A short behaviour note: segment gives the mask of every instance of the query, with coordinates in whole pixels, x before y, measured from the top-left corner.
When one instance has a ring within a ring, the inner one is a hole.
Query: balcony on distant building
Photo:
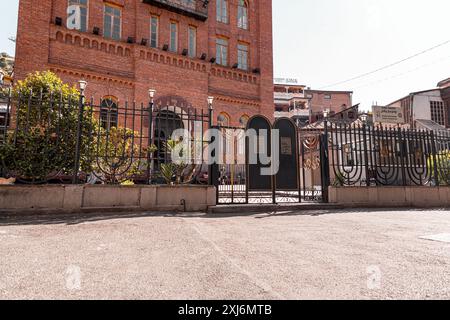
[[[206,21],[208,17],[208,6],[209,0],[143,0],[144,3],[156,6],[174,12],[194,18],[202,21]]]

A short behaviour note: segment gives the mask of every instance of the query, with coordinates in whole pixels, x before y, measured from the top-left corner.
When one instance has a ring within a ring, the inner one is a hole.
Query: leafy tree
[[[74,166],[80,101],[80,95],[76,88],[63,83],[54,73],[47,71],[30,74],[25,80],[17,82],[12,92],[12,110],[14,115],[11,119],[12,128],[8,133],[7,141],[0,148],[0,157],[4,167],[13,175],[22,180],[30,182],[43,182],[54,176],[61,174],[72,174]],[[88,109],[80,126],[82,133],[82,142],[80,148],[82,163],[92,151],[92,144],[88,142],[89,134],[96,125]]]

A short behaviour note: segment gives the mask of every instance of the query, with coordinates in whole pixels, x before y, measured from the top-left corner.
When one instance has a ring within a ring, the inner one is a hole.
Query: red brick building
[[[215,119],[221,113],[227,117],[231,125],[238,125],[240,119],[257,114],[263,114],[272,119],[273,113],[272,0],[107,0],[20,0],[15,69],[15,80],[23,79],[29,73],[38,70],[52,70],[66,82],[75,83],[82,78],[88,82],[87,95],[100,99],[107,96],[122,101],[148,102],[148,89],[157,89],[156,102],[182,108],[191,107],[207,109],[207,96],[214,96]],[[81,10],[74,28],[67,16],[72,12],[67,8],[74,5]]]
[[[305,97],[310,100],[311,116],[312,122],[314,122],[323,119],[323,110],[329,110],[331,117],[337,114],[344,115],[347,119],[347,116],[353,120],[353,117],[357,118],[357,114],[352,114],[351,110],[353,106],[352,99],[353,92],[349,91],[335,91],[313,90],[307,89],[309,90],[305,90]],[[348,110],[350,110],[350,114],[346,114]]]

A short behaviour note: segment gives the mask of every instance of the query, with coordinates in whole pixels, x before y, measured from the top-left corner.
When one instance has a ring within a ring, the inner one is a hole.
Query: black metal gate
[[[328,163],[328,142],[326,136],[321,130],[313,129],[301,129],[299,135],[300,155],[301,197],[304,202],[327,202]]]
[[[321,168],[321,164],[327,162],[323,134],[319,131],[304,132],[300,131],[292,120],[287,118],[277,119],[273,126],[268,119],[262,116],[256,116],[248,120],[246,128],[223,126],[215,127],[221,131],[224,140],[220,163],[212,166],[212,180],[217,189],[217,204],[272,204],[326,201],[323,174],[327,174]],[[276,145],[280,150],[272,150]],[[255,135],[250,134],[252,130]]]

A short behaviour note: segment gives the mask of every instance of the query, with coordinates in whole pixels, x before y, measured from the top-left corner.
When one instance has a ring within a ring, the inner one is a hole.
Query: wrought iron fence
[[[374,127],[363,124],[327,124],[329,142],[330,184],[336,186],[436,186],[450,183],[450,135],[448,131],[435,132],[431,131],[410,129]]]
[[[11,94],[1,97],[4,105],[4,126],[0,128],[0,174],[7,178],[15,178],[18,183],[36,184],[43,183],[71,183],[144,184],[177,182],[182,183],[208,183],[208,179],[203,179],[207,173],[208,168],[203,165],[203,150],[207,142],[204,133],[210,125],[211,111],[198,110],[193,108],[156,105],[149,103],[121,102],[108,97],[97,101],[77,95],[68,96],[61,93],[28,92],[25,96],[11,96]],[[177,129],[186,129],[192,146],[201,146],[191,150],[193,161],[176,167],[169,166],[171,159],[170,141],[172,134]]]

